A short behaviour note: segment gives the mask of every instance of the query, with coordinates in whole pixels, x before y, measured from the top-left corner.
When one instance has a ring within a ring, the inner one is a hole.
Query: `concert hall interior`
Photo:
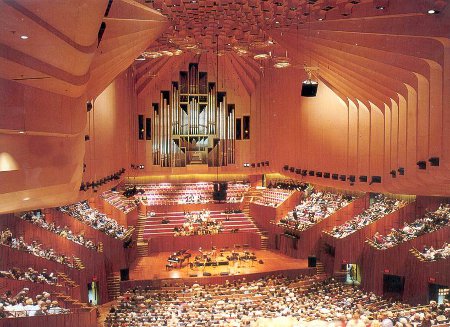
[[[4,0],[0,2],[0,327],[189,326],[450,326],[450,0],[204,0]]]

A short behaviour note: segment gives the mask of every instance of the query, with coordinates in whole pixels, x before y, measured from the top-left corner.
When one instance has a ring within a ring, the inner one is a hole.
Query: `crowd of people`
[[[112,307],[105,323],[107,327],[127,326],[259,326],[262,321],[284,320],[291,322],[283,326],[299,326],[308,321],[324,321],[329,326],[392,326],[407,327],[420,325],[426,327],[435,323],[448,321],[450,317],[450,306],[448,302],[438,306],[415,307],[382,299],[372,293],[366,293],[352,286],[339,283],[332,279],[320,280],[316,277],[301,277],[290,280],[281,276],[271,276],[249,282],[244,279],[219,285],[198,285],[174,287],[160,290],[136,288],[125,293],[119,297],[117,305]],[[271,326],[270,322],[264,326]]]
[[[301,203],[295,207],[293,211],[289,212],[286,217],[284,217],[279,221],[278,225],[282,227],[303,231],[307,229],[328,217],[341,208],[349,204],[355,198],[350,195],[339,194],[327,192],[313,191],[308,197],[301,201]]]
[[[98,251],[100,248],[94,241],[87,239],[84,235],[83,231],[78,234],[74,233],[68,226],[61,227],[53,222],[47,222],[44,214],[39,210],[32,212],[28,212],[22,215],[20,219],[30,222],[39,227],[47,230],[80,245],[92,250]]]
[[[185,221],[182,226],[174,228],[174,235],[177,236],[206,235],[209,235],[221,233],[223,229],[222,223],[218,220],[211,218],[209,210],[203,209],[202,211],[196,212],[185,212]]]
[[[335,226],[332,230],[327,232],[330,235],[336,238],[344,238],[360,229],[361,229],[370,224],[395,211],[407,204],[405,201],[400,200],[384,196],[383,194],[377,194],[373,200],[369,208],[364,211],[350,220],[346,221],[343,225]]]
[[[112,237],[118,239],[124,239],[127,235],[128,229],[120,224],[115,220],[102,213],[95,209],[90,207],[87,201],[83,201],[59,208],[60,211],[67,214],[88,225],[95,229],[99,230]]]
[[[137,197],[143,204],[148,206],[153,205],[165,205],[188,204],[201,204],[212,203],[216,201],[213,197],[214,183],[212,182],[200,182],[198,183],[182,183],[178,184],[166,183],[140,185],[140,189],[144,192]],[[250,184],[246,182],[226,182],[227,194],[225,202],[230,203],[237,203],[242,202],[245,192],[247,192],[250,186]]]
[[[404,226],[400,229],[391,228],[391,232],[384,236],[377,232],[374,235],[372,239],[368,243],[374,247],[381,250],[393,247],[398,244],[405,242],[425,234],[430,233],[450,224],[450,204],[442,204],[438,209],[432,212],[427,212],[423,218],[418,219],[411,223],[404,223]]]
[[[70,312],[70,310],[64,308],[59,305],[57,301],[51,299],[51,294],[47,292],[44,292],[33,297],[29,295],[29,288],[25,288],[14,296],[8,291],[0,295],[0,318],[11,318],[33,316],[39,316],[57,314],[65,314]]]
[[[434,261],[442,259],[446,259],[450,258],[450,243],[445,242],[441,248],[436,249],[432,246],[424,246],[422,251],[417,251],[419,250],[414,251],[414,254],[422,261]]]
[[[38,257],[39,257],[65,265],[71,268],[80,269],[80,268],[77,262],[80,262],[79,259],[74,256],[70,257],[62,253],[58,253],[52,248],[47,249],[40,243],[36,241],[32,241],[31,243],[26,243],[22,235],[17,238],[13,236],[12,232],[8,229],[3,229],[0,234],[0,244],[10,247],[17,250],[26,252]]]
[[[23,270],[17,267],[14,267],[7,270],[0,271],[0,278],[6,278],[24,281],[29,281],[35,283],[42,283],[51,285],[55,285],[62,286],[58,282],[58,278],[54,272],[50,272],[46,269],[44,269],[40,272],[30,267],[27,269]]]

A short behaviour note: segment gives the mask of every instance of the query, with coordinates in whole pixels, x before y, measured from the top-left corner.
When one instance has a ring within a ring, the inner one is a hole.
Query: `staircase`
[[[316,275],[324,279],[326,279],[328,277],[325,271],[323,263],[317,261],[316,264]]]
[[[79,286],[76,282],[71,279],[63,272],[57,272],[58,282],[59,284],[70,287],[77,287]]]
[[[78,309],[82,310],[89,311],[93,310],[94,308],[90,306],[86,303],[81,302],[75,299],[74,299],[68,295],[59,292],[57,293],[52,293],[52,297],[56,298],[57,300],[62,302],[64,303],[64,307],[68,309]]]
[[[141,211],[139,211],[138,215],[138,219],[136,225],[137,245],[137,256],[139,257],[143,257],[148,255],[148,242],[143,239],[144,229],[145,223],[147,218],[145,213]]]
[[[268,239],[269,239],[267,235],[268,233],[260,228],[256,222],[250,214],[250,203],[252,202],[253,198],[259,197],[263,194],[262,193],[261,191],[256,189],[256,188],[251,187],[248,192],[244,195],[243,202],[243,207],[242,211],[254,225],[258,228],[258,232],[256,232],[260,235],[260,239],[261,241],[260,246],[261,250],[267,250],[268,248]]]
[[[85,269],[85,267],[80,258],[74,256],[73,258],[73,262],[75,267],[77,270],[81,270]]]
[[[117,272],[113,272],[107,275],[107,284],[108,296],[109,300],[113,300],[117,298],[120,294],[120,274]]]
[[[261,243],[260,248],[261,246],[261,250],[267,250],[268,248],[268,239],[269,239],[265,232],[260,232],[261,238]]]

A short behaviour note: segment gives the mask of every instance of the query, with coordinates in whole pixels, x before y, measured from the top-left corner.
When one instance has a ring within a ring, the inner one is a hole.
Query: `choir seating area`
[[[172,212],[154,213],[147,217],[144,226],[144,238],[148,238],[164,236],[174,236],[174,228],[182,228],[183,224],[187,222],[186,214],[196,215],[201,213],[201,211],[195,212],[196,211],[188,213],[182,212]],[[209,211],[208,218],[221,224],[221,228],[220,233],[254,232],[260,231],[244,212],[227,212],[215,210],[213,211]]]
[[[201,182],[197,183],[193,183],[173,184],[169,183],[149,184],[139,185],[139,198],[142,203],[147,206],[164,205],[195,204],[205,204],[214,202],[213,195],[214,187],[214,183]],[[227,185],[227,194],[225,202],[230,203],[237,203],[242,202],[244,194],[249,190],[249,183],[239,182],[229,182]]]

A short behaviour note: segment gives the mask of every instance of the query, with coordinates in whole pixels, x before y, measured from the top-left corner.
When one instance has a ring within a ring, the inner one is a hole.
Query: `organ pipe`
[[[180,80],[172,83],[170,91],[161,91],[159,104],[153,104],[152,137],[153,164],[164,167],[181,166],[192,164],[226,165],[235,163],[235,110],[234,105],[228,105],[226,93],[217,91],[217,83],[207,82],[207,73],[199,72],[197,63],[190,63],[187,72],[179,72]],[[196,142],[192,142],[195,137]]]

